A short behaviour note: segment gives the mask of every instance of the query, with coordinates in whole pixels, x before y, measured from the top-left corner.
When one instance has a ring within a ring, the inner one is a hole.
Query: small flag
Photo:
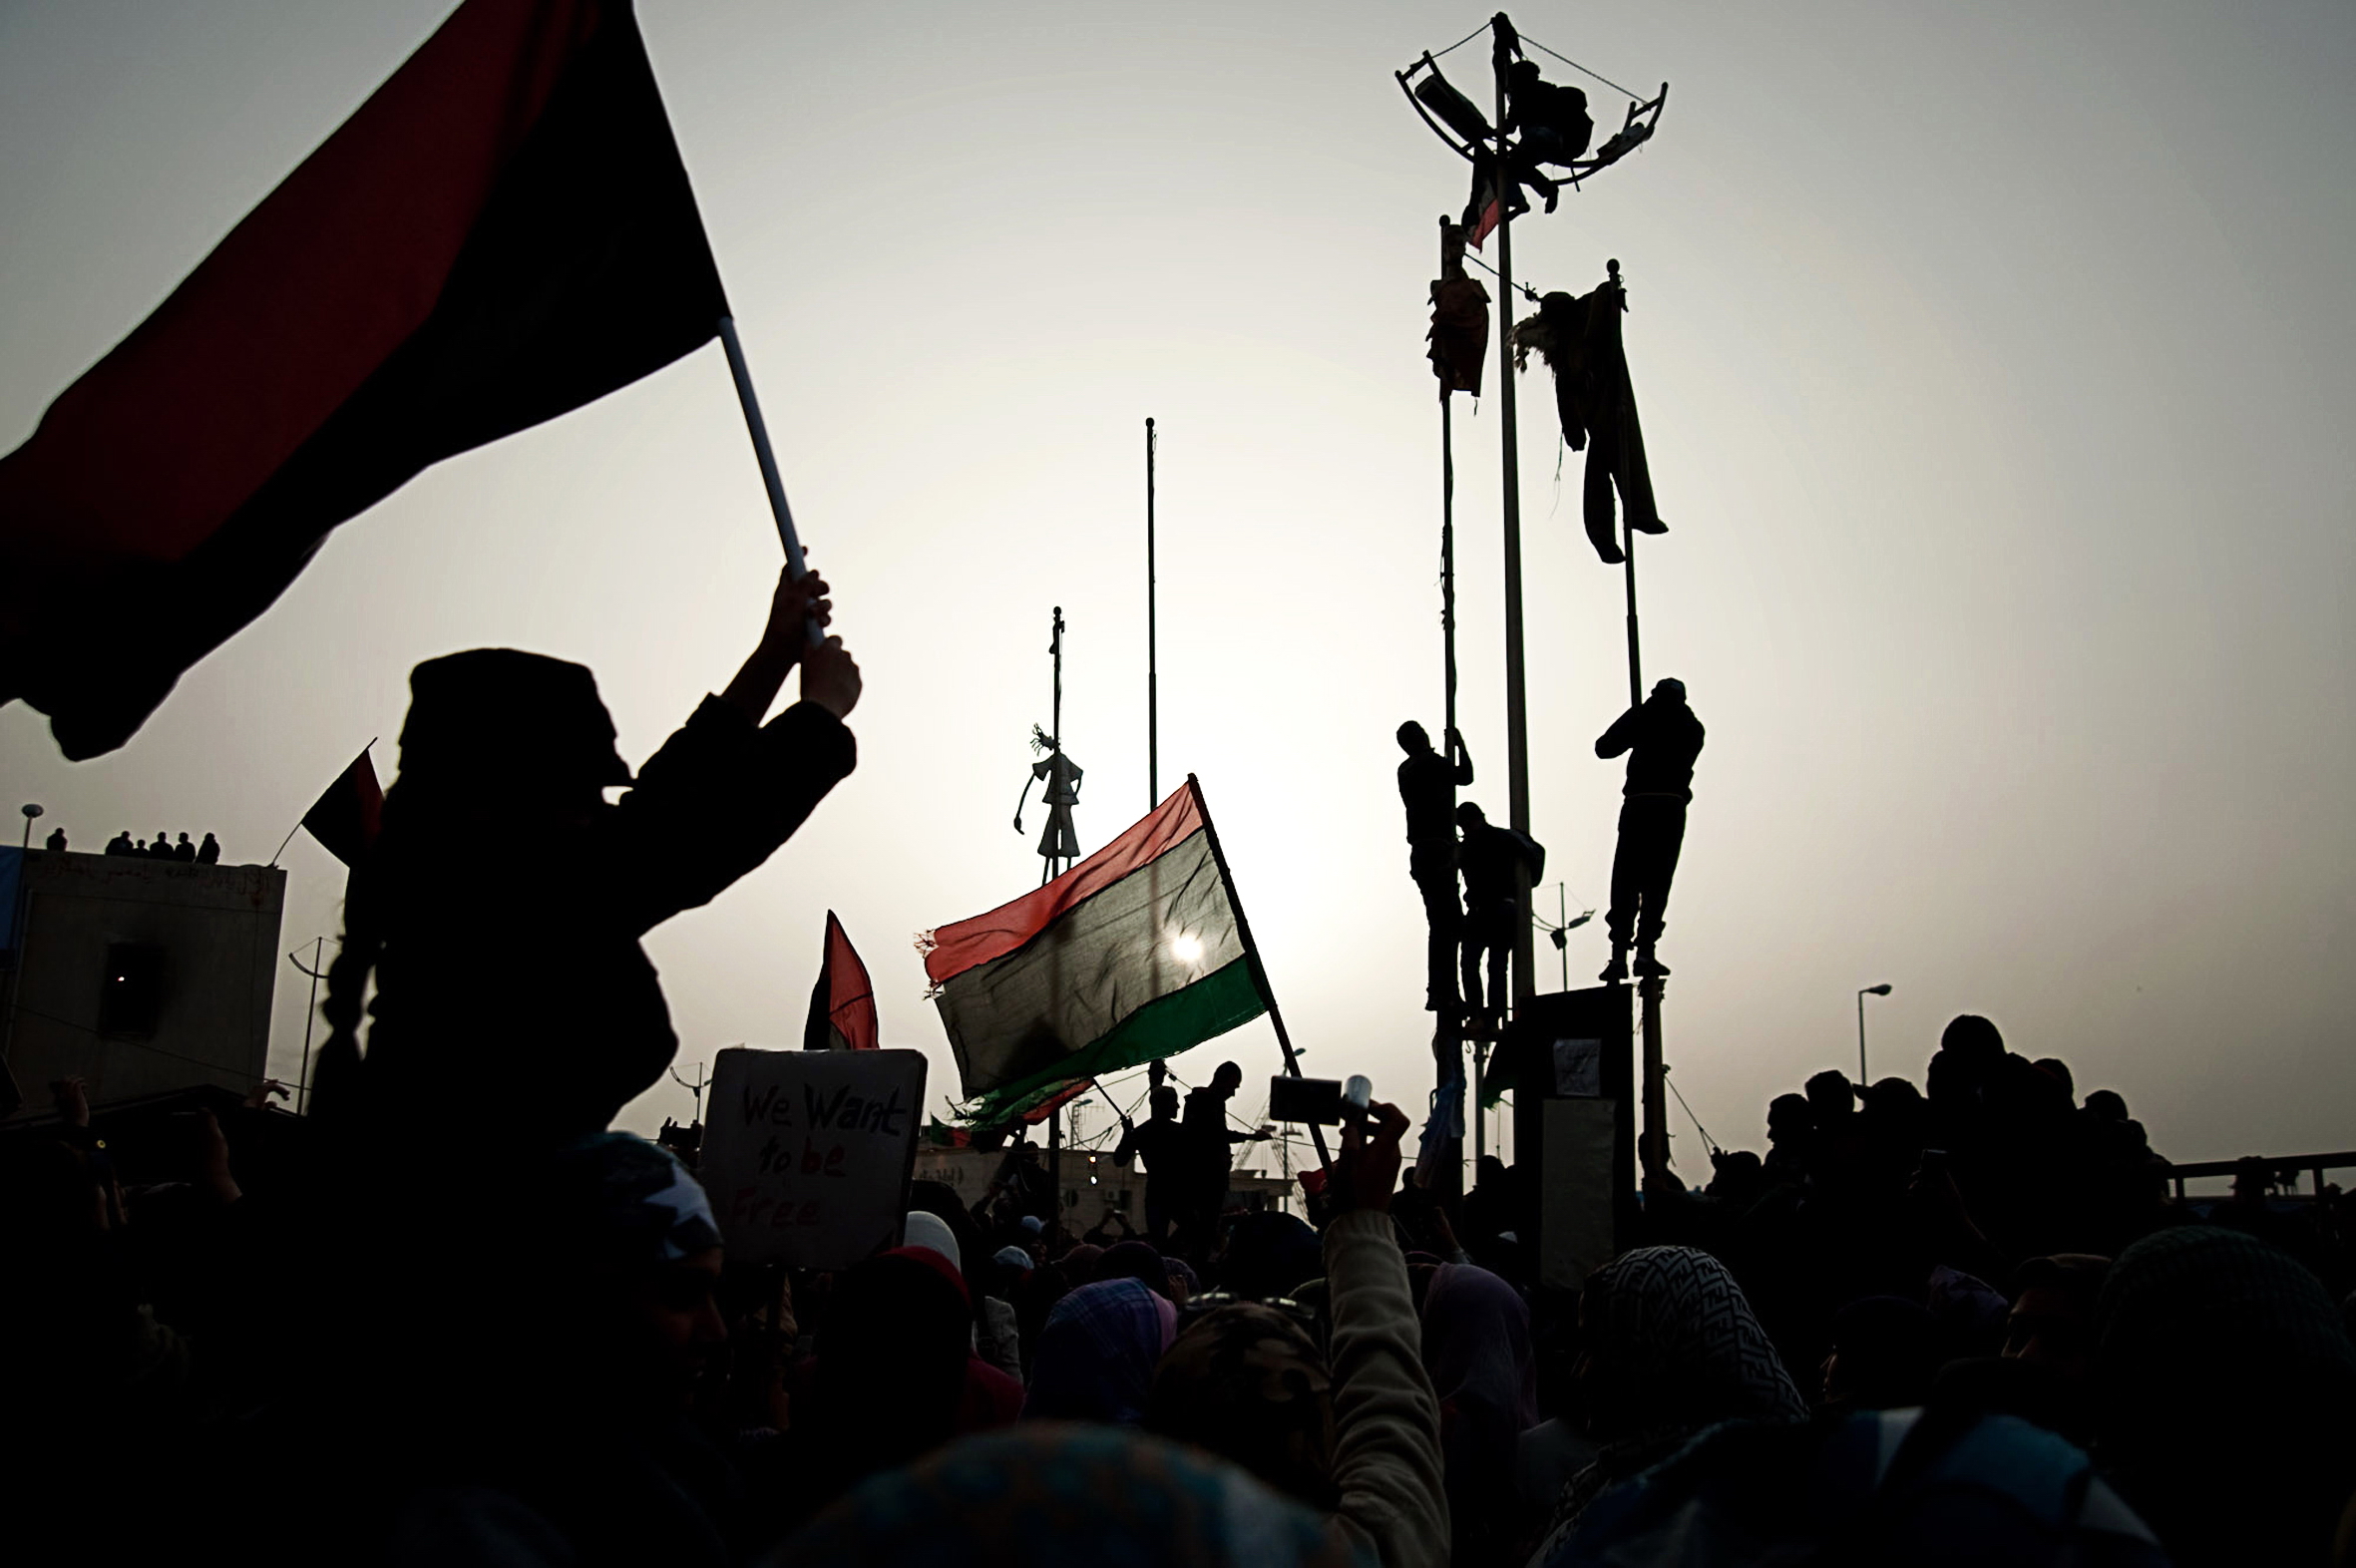
[[[827,913],[822,967],[812,992],[804,1042],[806,1050],[873,1050],[879,1048],[880,1032],[872,985],[867,972],[834,912]]]
[[[364,749],[320,796],[303,816],[301,826],[348,868],[355,866],[376,838],[380,829],[383,797],[368,750]]]
[[[120,747],[191,667],[283,593],[331,532],[436,462],[566,413],[652,372],[711,339],[728,305],[628,0],[469,0],[229,233],[152,314],[52,403],[31,439],[0,462],[0,704],[21,698],[48,714],[64,755],[79,760]]]
[[[1143,820],[1059,877],[1005,907],[929,934],[926,965],[977,1121],[1003,1119],[1078,1081],[1177,1053],[1257,1018],[1268,1006],[1200,789],[1192,778]]]

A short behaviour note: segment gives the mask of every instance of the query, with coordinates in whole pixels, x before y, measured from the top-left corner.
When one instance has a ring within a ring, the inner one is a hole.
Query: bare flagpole
[[[1495,91],[1496,188],[1498,206],[1499,352],[1506,699],[1509,826],[1525,836],[1531,827],[1524,651],[1516,394],[1511,338],[1514,321],[1511,209],[1516,190],[1506,132],[1508,66],[1513,56],[1513,28],[1505,12],[1492,18]],[[1510,995],[1517,1011],[1534,993],[1531,900],[1526,871],[1517,871]]]
[[[1155,420],[1149,416],[1145,421],[1146,445],[1146,543],[1148,633],[1148,687],[1149,813],[1159,805],[1158,782],[1158,648],[1155,516]]]

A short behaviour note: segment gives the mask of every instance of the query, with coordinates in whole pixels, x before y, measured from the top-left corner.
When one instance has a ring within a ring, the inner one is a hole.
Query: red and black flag
[[[364,749],[307,810],[300,823],[317,841],[348,868],[354,867],[378,835],[384,798],[368,750]]]
[[[822,967],[811,996],[804,1043],[806,1049],[872,1050],[880,1047],[880,1031],[872,985],[867,972],[835,913],[828,911]]]
[[[31,440],[0,462],[0,702],[22,698],[48,714],[65,755],[82,759],[122,745],[191,665],[266,608],[336,528],[435,462],[572,410],[673,361],[711,338],[728,305],[628,0],[467,0],[397,72],[241,221],[151,316],[52,403]]]

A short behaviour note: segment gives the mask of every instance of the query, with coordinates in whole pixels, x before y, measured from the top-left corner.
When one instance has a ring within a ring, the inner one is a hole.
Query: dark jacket
[[[1460,850],[1466,908],[1512,902],[1516,894],[1514,871],[1517,864],[1526,865],[1531,883],[1543,875],[1545,849],[1529,837],[1493,823],[1483,823],[1465,832]]]
[[[1398,791],[1405,811],[1407,841],[1416,848],[1452,848],[1455,842],[1453,789],[1473,782],[1473,771],[1468,757],[1452,764],[1436,750],[1428,750],[1406,757],[1397,768]]]
[[[1595,743],[1596,756],[1607,759],[1630,752],[1624,795],[1666,794],[1689,802],[1694,764],[1705,743],[1705,728],[1685,702],[1657,695],[1626,711]]]
[[[379,901],[375,919],[384,936],[363,1072],[372,1104],[394,1115],[465,1103],[495,1109],[511,1135],[566,1137],[603,1129],[621,1106],[658,1080],[677,1049],[659,980],[638,939],[673,914],[704,904],[770,857],[856,762],[855,738],[829,710],[803,701],[758,728],[738,709],[710,696],[640,770],[618,804],[597,806],[588,822],[526,842],[438,842],[407,847],[397,887],[353,889],[353,898]]]

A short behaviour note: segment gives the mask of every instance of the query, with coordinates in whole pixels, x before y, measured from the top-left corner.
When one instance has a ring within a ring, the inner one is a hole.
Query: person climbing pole
[[[1397,785],[1406,820],[1410,875],[1421,897],[1427,925],[1427,981],[1425,1010],[1439,1014],[1444,1024],[1453,1024],[1462,1010],[1456,980],[1456,956],[1461,920],[1457,900],[1458,845],[1451,810],[1454,789],[1473,783],[1474,769],[1459,732],[1447,730],[1448,756],[1442,757],[1432,746],[1424,727],[1411,719],[1399,725],[1395,738],[1406,757],[1397,768]]]
[[[1464,802],[1457,807],[1456,820],[1462,831],[1460,847],[1464,916],[1460,951],[1463,999],[1470,1033],[1476,1038],[1494,1038],[1504,1022],[1510,1002],[1509,969],[1522,888],[1543,876],[1545,849],[1525,834],[1489,823],[1476,803]],[[1488,982],[1484,998],[1481,976],[1485,959]]]
[[[1585,93],[1577,88],[1546,83],[1535,63],[1523,58],[1510,65],[1507,76],[1507,111],[1503,129],[1507,136],[1520,135],[1514,147],[1516,179],[1539,193],[1549,213],[1555,209],[1560,187],[1537,171],[1540,163],[1568,168],[1586,154],[1594,132]]]
[[[1594,744],[1599,759],[1629,755],[1613,870],[1607,928],[1612,946],[1611,961],[1600,977],[1609,984],[1629,979],[1628,953],[1633,940],[1637,955],[1634,972],[1638,978],[1665,978],[1670,972],[1658,959],[1656,948],[1664,928],[1665,910],[1682,847],[1695,762],[1705,743],[1705,728],[1688,705],[1684,682],[1668,677],[1658,682],[1647,700],[1623,713]]]

